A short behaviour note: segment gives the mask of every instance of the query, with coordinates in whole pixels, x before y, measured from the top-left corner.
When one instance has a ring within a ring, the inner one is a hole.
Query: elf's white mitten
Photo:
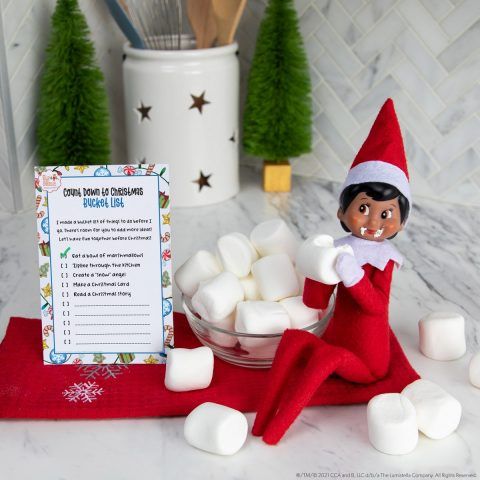
[[[347,253],[341,253],[338,257],[335,266],[336,271],[344,284],[346,288],[354,286],[363,278],[364,274],[364,270],[358,263],[354,256]]]

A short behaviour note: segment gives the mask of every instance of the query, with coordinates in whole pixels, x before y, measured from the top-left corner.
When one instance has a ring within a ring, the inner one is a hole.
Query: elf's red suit
[[[338,286],[334,312],[327,328],[321,338],[331,345],[345,348],[357,357],[359,364],[358,368],[359,372],[366,368],[366,374],[372,381],[383,377],[388,371],[390,356],[389,346],[390,338],[390,329],[388,318],[389,297],[394,261],[390,260],[383,271],[368,264],[363,266],[365,273],[362,279],[354,285],[347,288],[342,282]],[[306,278],[303,296],[304,304],[312,308],[321,309],[327,308],[330,297],[335,289],[335,285],[326,285],[311,279]]]

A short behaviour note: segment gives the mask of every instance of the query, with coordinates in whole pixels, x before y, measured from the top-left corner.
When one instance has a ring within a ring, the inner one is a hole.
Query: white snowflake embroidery
[[[84,403],[90,403],[97,399],[97,397],[103,394],[104,389],[99,387],[96,382],[87,382],[85,383],[76,383],[72,385],[67,389],[63,391],[63,395],[67,401],[76,403],[80,401]]]
[[[101,364],[99,365],[81,365],[76,369],[81,373],[79,374],[87,380],[95,380],[98,375],[106,379],[112,378],[114,379],[123,374],[124,370],[129,368],[127,365],[119,364]]]

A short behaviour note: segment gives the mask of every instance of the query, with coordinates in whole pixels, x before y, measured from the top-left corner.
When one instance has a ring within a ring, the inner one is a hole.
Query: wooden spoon
[[[236,31],[243,12],[246,6],[247,0],[211,0],[212,2],[213,11],[217,27],[217,45],[227,45],[233,43]]]
[[[217,33],[216,21],[213,15],[212,4],[212,0],[187,0],[187,14],[194,33],[196,38],[196,47],[200,49],[211,47],[216,39]]]

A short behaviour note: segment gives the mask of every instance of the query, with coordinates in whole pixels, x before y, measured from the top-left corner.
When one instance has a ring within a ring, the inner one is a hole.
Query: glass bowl
[[[229,363],[243,367],[256,368],[270,368],[283,333],[273,334],[252,334],[236,332],[220,328],[202,319],[194,310],[189,297],[182,295],[182,305],[191,329],[202,344],[211,348],[216,356]],[[323,333],[332,314],[334,302],[333,294],[327,309],[319,312],[319,318],[317,322],[302,329],[319,336]]]

